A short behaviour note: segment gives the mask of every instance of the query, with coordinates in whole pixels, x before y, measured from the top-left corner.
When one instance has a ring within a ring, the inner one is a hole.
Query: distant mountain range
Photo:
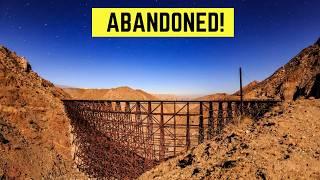
[[[94,89],[74,88],[64,88],[63,90],[68,94],[74,99],[86,99],[91,100],[89,99],[100,100],[107,100],[105,99],[114,100],[154,100],[158,99],[158,98],[142,90],[137,89],[133,89],[129,87],[117,87],[119,88],[103,89]]]
[[[285,65],[280,68],[268,78],[260,82],[254,81],[243,87],[244,98],[274,98],[286,100],[291,100],[296,99],[301,96],[308,97],[312,96],[318,98],[320,97],[320,61],[319,57],[320,45],[320,39],[316,43],[304,49],[296,56]],[[204,96],[198,95],[185,95],[163,94],[151,94],[141,90],[135,90],[129,87],[121,87],[109,89],[97,89],[75,88],[71,88],[67,86],[59,86],[74,99],[113,99],[144,100],[212,100],[239,99],[240,92],[238,91],[232,94],[218,93]]]

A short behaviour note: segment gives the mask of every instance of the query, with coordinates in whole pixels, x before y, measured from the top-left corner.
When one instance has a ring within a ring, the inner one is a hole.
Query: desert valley
[[[207,141],[159,164],[141,175],[138,179],[256,179],[320,179],[320,74],[320,39],[312,45],[304,49],[287,63],[274,72],[271,76],[260,82],[254,81],[243,88],[244,94],[244,99],[265,99],[269,98],[282,100],[258,120],[243,116],[239,123],[229,125],[224,128],[222,133]],[[189,100],[214,100],[239,99],[239,91],[229,94],[214,94],[201,97],[182,97],[167,95],[150,94],[142,90],[137,90],[125,87],[106,89],[61,88],[44,79],[34,72],[26,59],[1,45],[0,53],[0,179],[88,179],[86,172],[80,172],[74,162],[74,152],[72,128],[62,100],[67,99],[106,100],[174,100],[178,99]]]

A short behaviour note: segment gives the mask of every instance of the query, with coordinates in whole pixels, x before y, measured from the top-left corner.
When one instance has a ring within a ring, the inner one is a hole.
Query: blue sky
[[[218,92],[232,92],[238,89],[238,68],[242,65],[244,72],[244,82],[247,83],[254,80],[263,80],[288,61],[302,49],[314,43],[320,35],[320,0],[314,0],[299,1],[295,0],[270,0],[266,1],[250,0],[216,0],[212,1],[204,0],[172,0],[168,1],[154,0],[98,0],[94,1],[58,0],[53,1],[27,0],[0,0],[0,43],[15,51],[29,60],[34,70],[53,83],[77,87],[96,88],[108,88],[120,86],[128,86],[156,93],[195,94],[208,94]],[[91,7],[235,7],[235,38],[91,38]]]

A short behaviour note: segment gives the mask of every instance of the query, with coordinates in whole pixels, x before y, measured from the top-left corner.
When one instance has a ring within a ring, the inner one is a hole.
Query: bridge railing
[[[119,171],[117,178],[134,178],[138,176],[147,169],[152,167],[159,162],[174,156],[210,139],[222,132],[223,127],[229,123],[233,123],[237,121],[241,115],[245,116],[260,117],[274,104],[279,101],[269,100],[246,100],[242,101],[238,100],[204,101],[161,101],[97,100],[64,100],[65,106],[72,123],[75,139],[77,162],[79,167],[93,177],[105,177]]]

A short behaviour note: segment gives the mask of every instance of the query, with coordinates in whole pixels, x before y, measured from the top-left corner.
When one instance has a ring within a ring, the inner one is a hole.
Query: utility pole
[[[242,81],[242,69],[240,66],[239,70],[240,80],[240,114],[243,115],[243,96]]]

